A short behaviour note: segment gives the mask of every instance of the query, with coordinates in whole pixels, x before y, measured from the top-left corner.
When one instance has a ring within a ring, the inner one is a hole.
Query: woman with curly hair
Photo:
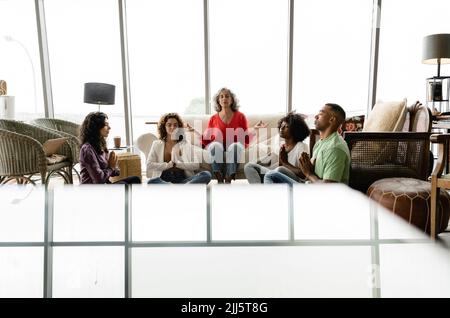
[[[238,165],[244,150],[249,145],[250,141],[256,134],[254,130],[268,126],[261,121],[256,124],[252,129],[248,127],[246,116],[238,110],[239,106],[239,102],[234,93],[229,89],[224,87],[217,92],[213,99],[216,112],[210,119],[206,130],[202,135],[196,131],[189,125],[186,126],[190,131],[194,131],[201,139],[202,147],[208,151],[211,159],[212,171],[219,183],[229,183],[234,180]]]
[[[279,136],[285,140],[279,151],[279,165],[275,170],[280,172],[288,176],[297,181],[299,181],[302,174],[299,165],[299,158],[303,152],[309,153],[309,148],[307,144],[302,141],[309,136],[310,131],[301,114],[289,113],[278,121]],[[270,171],[270,169],[259,164],[253,163],[247,163],[244,167],[244,173],[249,183],[263,183],[265,174]]]
[[[199,161],[191,144],[185,140],[183,132],[183,122],[177,113],[169,113],[162,116],[158,124],[159,140],[155,140],[151,147],[147,161],[147,175],[150,179],[147,184],[176,183],[181,184],[192,183],[208,184],[211,179],[211,173],[207,171],[202,171],[196,174],[194,171],[200,168]]]
[[[111,183],[108,178],[120,175],[120,170],[116,168],[118,158],[114,152],[108,152],[106,141],[111,128],[108,122],[108,118],[106,114],[101,112],[92,112],[87,115],[80,128],[80,135],[81,147],[80,152],[81,180],[81,184],[102,184]],[[121,180],[115,183],[127,184],[136,183],[140,183],[140,178],[136,176],[132,176]]]

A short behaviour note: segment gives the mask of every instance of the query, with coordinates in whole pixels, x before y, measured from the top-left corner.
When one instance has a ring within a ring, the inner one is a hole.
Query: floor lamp
[[[35,115],[37,112],[37,97],[36,78],[36,74],[32,57],[26,46],[20,41],[16,39],[11,36],[3,36],[3,38],[6,42],[17,43],[24,51],[27,57],[31,67],[33,79],[33,89],[34,97]]]

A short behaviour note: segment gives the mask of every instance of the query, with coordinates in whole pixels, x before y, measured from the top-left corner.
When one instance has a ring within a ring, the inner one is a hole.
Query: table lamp
[[[91,82],[84,84],[84,103],[96,104],[98,105],[98,109],[100,112],[100,105],[113,105],[115,102],[115,86],[110,84]]]
[[[433,34],[424,37],[423,42],[423,47],[422,62],[425,64],[437,64],[437,76],[432,77],[427,79],[427,102],[432,102],[433,108],[435,110],[435,102],[439,104],[439,112],[443,111],[447,112],[450,110],[448,105],[450,88],[449,81],[450,77],[446,76],[441,76],[440,72],[441,64],[450,64],[450,34]]]

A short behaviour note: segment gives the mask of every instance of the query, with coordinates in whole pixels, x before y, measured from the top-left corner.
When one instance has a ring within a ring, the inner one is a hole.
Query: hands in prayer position
[[[300,157],[299,160],[299,166],[302,172],[305,176],[305,177],[309,179],[310,176],[314,174],[314,166],[311,162],[309,155],[305,152],[303,152]]]
[[[280,149],[279,154],[279,162],[280,166],[283,166],[287,164],[288,162],[288,154],[286,150],[285,145],[283,144]]]
[[[266,123],[265,123],[261,120],[256,124],[255,124],[253,128],[256,130],[261,128],[265,128],[269,125]]]
[[[109,155],[108,162],[108,167],[109,167],[114,170],[117,166],[118,158],[114,151],[111,151]]]

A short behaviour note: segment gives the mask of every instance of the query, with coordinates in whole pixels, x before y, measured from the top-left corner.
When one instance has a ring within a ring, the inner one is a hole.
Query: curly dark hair
[[[305,138],[309,136],[310,132],[310,130],[306,123],[304,119],[300,114],[292,112],[290,112],[285,116],[278,121],[278,128],[279,130],[283,122],[286,122],[288,125],[289,133],[292,137],[295,142],[303,141]]]
[[[217,93],[214,95],[213,100],[213,105],[216,111],[219,112],[223,109],[219,103],[219,101],[220,93],[223,91],[228,91],[231,96],[233,102],[232,103],[230,107],[233,112],[237,111],[240,106],[239,104],[239,100],[237,99],[235,94],[229,89],[225,87],[224,87],[220,89],[219,89]]]
[[[82,144],[87,143],[91,144],[95,150],[99,153],[103,152],[108,152],[105,138],[100,135],[100,130],[106,125],[105,122],[108,117],[105,113],[101,112],[90,112],[85,118],[80,128],[80,133],[79,137]]]
[[[160,119],[157,127],[160,140],[167,141],[167,132],[165,126],[168,120],[172,118],[174,118],[178,123],[178,128],[179,128],[175,133],[179,136],[177,136],[178,141],[180,141],[184,139],[184,129],[183,131],[184,124],[180,116],[176,113],[168,113],[164,115],[160,118]]]

